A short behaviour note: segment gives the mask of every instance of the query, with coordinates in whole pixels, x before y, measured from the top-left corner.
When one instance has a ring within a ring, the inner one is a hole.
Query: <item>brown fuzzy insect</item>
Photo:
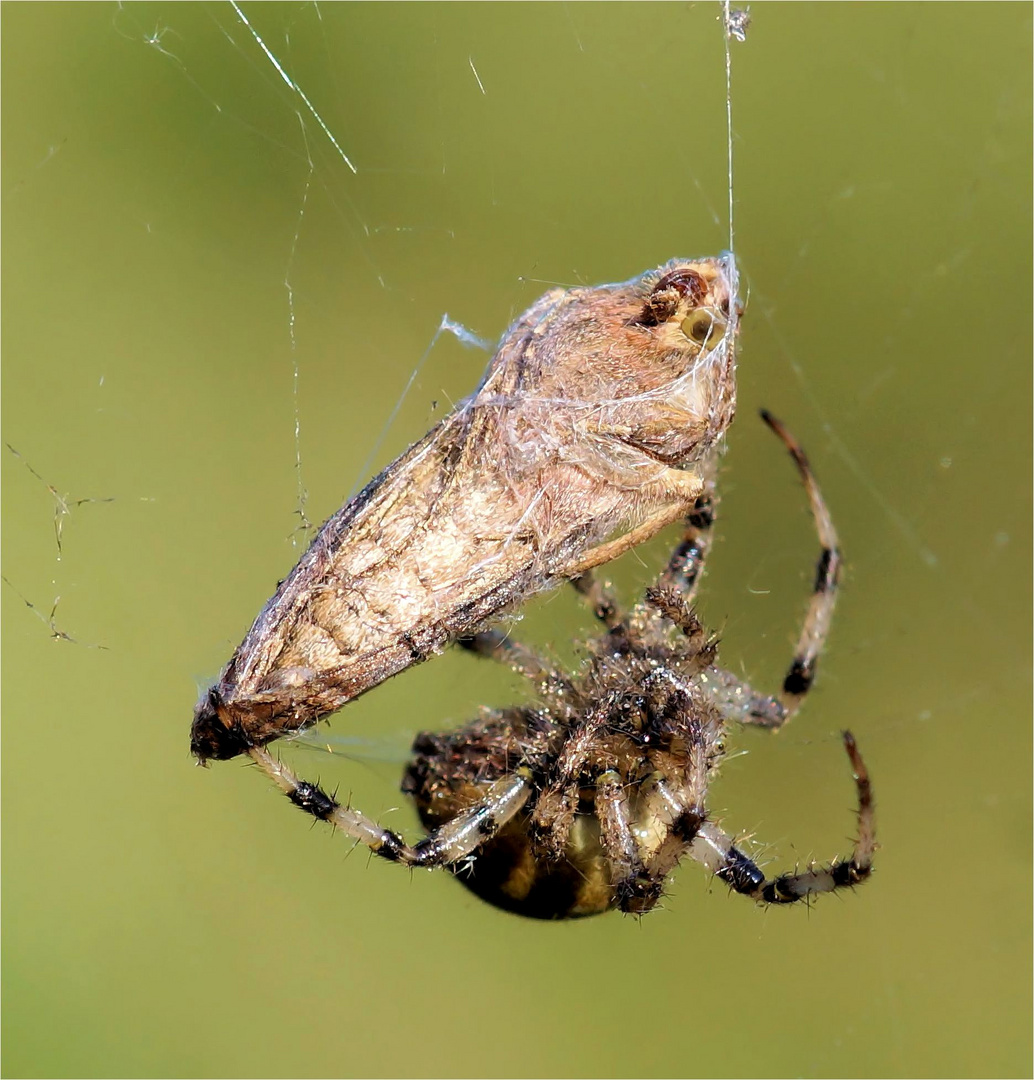
[[[735,404],[735,341],[739,312],[735,263],[730,256],[674,261],[620,284],[549,291],[508,329],[477,390],[326,522],[291,574],[282,582],[213,686],[196,705],[190,747],[201,762],[232,757],[312,724],[382,681],[476,630],[499,611],[615,557],[690,511],[704,489],[717,444],[733,418]]]

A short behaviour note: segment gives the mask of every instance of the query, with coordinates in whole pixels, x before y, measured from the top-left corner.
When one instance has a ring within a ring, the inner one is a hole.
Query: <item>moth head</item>
[[[741,309],[735,293],[735,272],[728,273],[727,260],[705,260],[695,263],[670,264],[662,270],[640,308],[630,321],[630,325],[647,330],[673,348],[687,348],[696,352],[708,352],[719,346],[735,329],[735,324]]]

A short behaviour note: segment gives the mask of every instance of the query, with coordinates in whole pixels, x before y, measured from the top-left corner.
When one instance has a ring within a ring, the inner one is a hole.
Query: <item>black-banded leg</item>
[[[650,757],[657,769],[656,774],[643,785],[638,818],[630,827],[629,838],[637,845],[638,857],[631,861],[624,878],[615,878],[615,888],[619,909],[627,913],[642,914],[654,907],[662,896],[665,882],[689,849],[706,817],[704,803],[711,763],[716,754],[721,729],[719,723],[691,724],[686,732],[687,758],[676,763],[664,752],[658,751]],[[608,835],[597,786],[597,815],[602,823],[601,839],[613,863],[618,862]],[[659,831],[662,835],[660,841],[655,838]]]
[[[773,728],[781,727],[797,710],[813,683],[818,659],[826,643],[835,606],[842,558],[833,522],[804,452],[786,428],[764,409],[760,416],[779,437],[793,458],[808,496],[813,518],[821,547],[810,601],[800,632],[794,656],[779,694],[769,696],[759,693],[730,673],[720,669],[712,669],[701,683],[727,720]]]
[[[286,765],[263,748],[253,747],[248,752],[253,761],[298,808],[368,847],[380,857],[414,867],[436,867],[455,863],[469,855],[499,831],[524,806],[531,794],[530,774],[521,768],[492,783],[481,800],[456,816],[417,844],[411,846],[395,833],[380,826],[366,815],[342,805],[316,785],[301,779]]]
[[[687,608],[692,605],[710,546],[716,503],[717,452],[713,452],[701,463],[698,471],[703,483],[703,489],[683,518],[684,529],[682,538],[670,557],[668,565],[662,573],[658,585],[670,589],[675,589],[681,594]],[[598,580],[592,569],[578,574],[570,579],[573,586],[588,602],[595,616],[612,632],[628,630],[631,616],[622,609],[612,591]]]
[[[852,766],[858,797],[858,833],[851,859],[836,861],[827,867],[814,867],[804,872],[788,873],[769,880],[750,858],[741,852],[723,831],[708,821],[703,824],[690,847],[690,854],[728,884],[735,891],[767,904],[786,904],[808,899],[812,896],[859,884],[870,876],[875,848],[874,808],[870,781],[866,767],[850,732],[845,732],[843,738]]]
[[[717,472],[717,454],[712,454],[703,465],[702,472],[705,485],[692,510],[685,519],[682,538],[673,551],[658,583],[660,586],[677,589],[688,607],[693,604],[711,545],[717,504],[716,482]]]

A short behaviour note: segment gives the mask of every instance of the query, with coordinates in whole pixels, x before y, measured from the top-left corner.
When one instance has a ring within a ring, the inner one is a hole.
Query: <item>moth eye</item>
[[[690,339],[700,345],[710,349],[715,347],[723,338],[725,331],[725,324],[716,318],[706,309],[699,309],[694,312],[681,323],[682,332]]]

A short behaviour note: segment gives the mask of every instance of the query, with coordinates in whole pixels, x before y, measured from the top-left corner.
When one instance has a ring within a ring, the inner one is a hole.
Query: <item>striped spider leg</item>
[[[817,663],[827,638],[836,601],[842,557],[832,519],[803,450],[781,422],[764,409],[760,417],[777,434],[795,462],[807,494],[821,546],[811,598],[799,635],[797,646],[779,694],[763,695],[725,669],[714,666],[701,681],[726,719],[777,730],[795,714],[814,681]],[[715,460],[704,473],[705,489],[685,521],[683,534],[660,577],[659,584],[678,590],[685,605],[693,605],[710,548],[717,504],[715,485]],[[609,630],[626,619],[612,593],[589,572],[571,581]]]
[[[780,691],[770,696],[761,694],[729,672],[716,667],[709,674],[709,693],[727,719],[777,730],[795,714],[814,681],[816,666],[827,639],[836,602],[842,556],[833,522],[804,452],[785,426],[765,409],[760,416],[781,440],[795,462],[807,494],[821,547],[810,601],[799,635],[796,650]]]
[[[527,771],[519,769],[496,780],[483,792],[477,804],[458,814],[432,835],[414,845],[409,845],[395,833],[380,826],[370,817],[340,803],[317,785],[299,778],[286,764],[263,747],[253,747],[248,751],[253,761],[287,796],[295,806],[368,847],[383,858],[410,866],[432,868],[457,862],[468,856],[511,819],[527,801],[531,793]]]

